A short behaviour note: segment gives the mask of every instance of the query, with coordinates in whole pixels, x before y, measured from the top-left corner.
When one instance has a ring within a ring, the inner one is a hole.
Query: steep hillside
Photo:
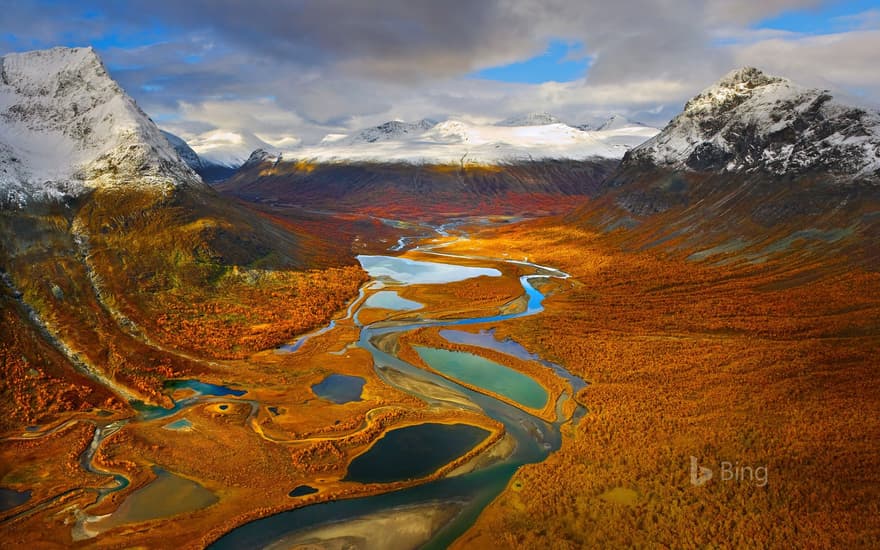
[[[60,199],[82,195],[89,190],[123,185],[167,189],[183,186],[199,188],[202,182],[187,165],[181,162],[176,152],[153,123],[109,76],[102,62],[91,48],[57,48],[50,50],[5,55],[0,61],[0,202],[0,206],[22,206],[31,199]]]
[[[214,192],[202,182],[153,123],[110,77],[92,49],[57,49],[9,55],[2,59],[0,138],[3,204],[0,208],[0,260],[5,296],[4,334],[40,335],[41,342],[28,344],[34,351],[28,361],[47,362],[40,372],[53,373],[76,385],[84,378],[124,399],[113,406],[122,407],[127,398],[166,403],[162,389],[165,378],[208,371],[203,358],[238,356],[281,343],[329,319],[356,291],[364,276],[345,242],[331,242],[334,232],[274,219]],[[27,369],[16,368],[25,337],[13,339],[2,349],[6,394],[30,383]],[[34,399],[16,415],[53,414]],[[95,401],[85,390],[68,404],[74,409]],[[4,400],[10,407],[21,399]],[[331,235],[330,242],[314,235]]]
[[[383,213],[387,216],[417,217],[428,214],[458,215],[491,214],[532,215],[563,212],[571,208],[599,186],[617,164],[616,160],[598,159],[583,161],[553,160],[491,165],[425,165],[405,163],[344,162],[318,163],[288,161],[258,151],[237,174],[218,187],[221,191],[250,201],[271,204],[292,204],[321,209]]]

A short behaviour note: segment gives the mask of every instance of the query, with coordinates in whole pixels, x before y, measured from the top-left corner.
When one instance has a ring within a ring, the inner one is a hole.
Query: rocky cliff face
[[[782,176],[824,173],[840,178],[880,180],[880,113],[841,104],[827,91],[800,87],[785,79],[767,75],[754,68],[744,68],[730,73],[689,101],[681,114],[677,116],[656,136],[633,150],[625,157],[622,169],[654,167],[705,172],[757,172]]]

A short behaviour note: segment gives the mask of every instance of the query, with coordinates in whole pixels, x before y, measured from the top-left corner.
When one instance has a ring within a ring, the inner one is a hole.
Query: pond
[[[5,488],[0,488],[0,511],[2,511],[20,506],[28,501],[31,496],[31,491],[23,491],[21,492]]]
[[[295,488],[287,494],[291,497],[300,497],[316,493],[319,491],[315,488],[308,485],[300,485]]]
[[[532,378],[512,369],[471,353],[415,346],[416,353],[432,368],[455,379],[493,392],[511,399],[524,406],[540,410],[547,404],[548,392]]]
[[[384,483],[425,477],[472,449],[489,435],[488,430],[467,424],[453,424],[425,423],[389,431],[365,453],[355,458],[350,465],[345,480],[363,483]]]
[[[449,342],[486,348],[527,361],[540,361],[540,357],[536,354],[531,353],[516,341],[510,339],[500,340],[496,339],[494,329],[484,330],[474,333],[464,331],[448,329],[439,331],[440,336]]]
[[[318,397],[332,402],[338,404],[342,404],[355,401],[360,401],[365,380],[361,377],[337,374],[333,374],[328,376],[321,382],[312,386],[312,392]]]
[[[98,534],[123,524],[146,521],[159,518],[172,516],[201,509],[218,502],[218,497],[199,483],[154,466],[153,470],[157,477],[154,481],[135,491],[126,498],[113,513],[105,516],[90,517],[84,523],[85,530],[91,534]]]
[[[165,429],[173,431],[187,431],[191,430],[193,426],[191,420],[184,418],[172,422],[162,427]]]
[[[193,391],[193,395],[176,401],[170,409],[144,403],[138,400],[131,401],[132,408],[138,412],[140,420],[152,420],[170,416],[195,402],[199,396],[232,396],[239,397],[245,394],[246,390],[236,390],[225,386],[212,384],[192,379],[188,380],[168,380],[164,385],[165,389],[172,392],[182,389],[189,389]]]
[[[401,311],[409,311],[423,308],[423,304],[400,297],[396,291],[380,291],[370,296],[363,304],[362,308],[374,308]]]

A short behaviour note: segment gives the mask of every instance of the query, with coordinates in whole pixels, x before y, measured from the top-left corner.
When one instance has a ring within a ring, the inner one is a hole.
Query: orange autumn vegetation
[[[24,424],[36,423],[41,420],[48,420],[59,414],[89,410],[95,407],[103,407],[110,410],[122,410],[126,407],[113,393],[75,370],[58,351],[46,343],[32,326],[22,319],[18,305],[5,287],[0,287],[0,366],[0,433]]]
[[[164,344],[218,358],[242,358],[256,351],[279,346],[297,335],[321,324],[326,324],[335,313],[343,307],[368,276],[358,267],[349,266],[304,272],[273,272],[256,274],[257,282],[249,281],[247,275],[231,275],[223,279],[209,292],[197,292],[194,288],[183,292],[173,290],[156,295],[144,317],[150,332]]]
[[[623,252],[613,244],[615,237],[545,222],[490,233],[463,245],[475,251],[527,255],[534,261],[548,263],[571,272],[570,288],[547,298],[543,314],[495,325],[497,337],[511,337],[545,357],[561,363],[591,383],[578,397],[590,411],[577,427],[567,429],[562,448],[543,463],[523,466],[507,489],[458,542],[457,547],[567,548],[596,547],[703,547],[720,543],[736,547],[872,547],[880,537],[880,373],[876,359],[880,343],[880,274],[852,266],[836,255],[787,255],[759,264],[732,261],[725,265],[688,262],[660,251]],[[768,468],[767,485],[720,480],[721,461]],[[690,485],[690,456],[715,471],[715,479],[700,488]]]

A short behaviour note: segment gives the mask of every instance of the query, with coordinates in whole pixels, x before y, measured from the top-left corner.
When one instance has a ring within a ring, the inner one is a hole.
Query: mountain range
[[[349,134],[328,134],[318,144],[281,150],[264,143],[256,148],[276,152],[286,158],[323,162],[370,161],[427,164],[514,162],[520,160],[606,158],[620,158],[629,149],[660,131],[616,114],[596,124],[569,125],[551,114],[538,112],[517,116],[492,124],[477,124],[451,119],[441,122],[425,119],[415,122],[393,120]],[[216,157],[214,150],[204,154],[191,166],[203,176],[210,168],[238,168],[244,160],[254,149],[245,154],[243,149],[232,156]],[[175,143],[184,142],[179,151],[183,158],[192,158],[193,150],[179,137],[173,136]],[[226,172],[217,171],[221,175],[230,175]],[[219,178],[209,177],[213,182]]]

